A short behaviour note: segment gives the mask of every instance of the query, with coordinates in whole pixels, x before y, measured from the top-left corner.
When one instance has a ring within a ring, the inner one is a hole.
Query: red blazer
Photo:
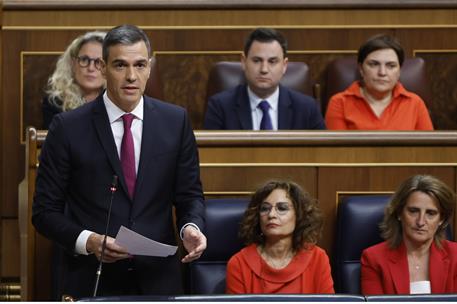
[[[361,259],[361,285],[362,293],[366,295],[377,294],[410,294],[410,283],[406,247],[403,242],[398,248],[393,249],[389,248],[387,242],[382,242],[363,251]],[[442,241],[442,249],[438,248],[433,241],[430,249],[429,272],[429,276],[431,283],[431,293],[457,293],[457,243],[448,241]]]

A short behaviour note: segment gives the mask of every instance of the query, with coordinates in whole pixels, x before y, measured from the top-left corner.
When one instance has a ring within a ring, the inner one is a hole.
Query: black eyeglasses
[[[96,69],[100,69],[101,68],[102,60],[101,58],[91,58],[87,56],[77,56],[76,59],[80,67],[86,67],[90,66],[91,62],[93,62]]]
[[[291,208],[288,203],[284,202],[278,202],[276,205],[272,206],[271,204],[267,203],[262,203],[259,208],[259,214],[262,216],[269,215],[271,211],[273,208],[275,209],[277,214],[280,215],[285,215]]]

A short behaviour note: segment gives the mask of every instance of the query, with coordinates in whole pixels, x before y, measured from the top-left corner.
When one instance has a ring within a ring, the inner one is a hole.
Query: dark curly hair
[[[274,189],[283,189],[287,194],[288,198],[292,201],[296,215],[296,220],[295,227],[292,238],[292,246],[295,252],[307,246],[316,244],[321,234],[323,226],[323,215],[318,205],[318,201],[314,199],[297,184],[290,181],[273,180],[267,182],[254,193],[242,220],[240,228],[240,237],[244,240],[246,245],[254,244],[263,245],[265,240],[260,227],[260,220],[259,207]]]
[[[441,247],[441,242],[445,237],[445,229],[449,224],[455,209],[456,199],[455,193],[444,183],[435,177],[428,175],[415,175],[410,177],[401,184],[392,197],[387,207],[386,207],[383,221],[380,225],[382,236],[388,243],[391,248],[396,248],[402,243],[402,223],[398,220],[406,204],[408,198],[412,193],[417,191],[425,193],[437,201],[440,215],[443,222],[438,228],[435,234],[434,239],[437,246]]]

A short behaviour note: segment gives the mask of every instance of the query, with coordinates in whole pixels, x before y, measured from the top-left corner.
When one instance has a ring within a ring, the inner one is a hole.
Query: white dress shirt
[[[105,90],[103,97],[105,106],[117,149],[119,160],[120,158],[121,144],[124,131],[124,128],[122,116],[127,113],[122,110],[110,100]],[[138,104],[131,113],[135,116],[134,120],[132,121],[131,130],[134,142],[135,162],[135,169],[137,174],[141,149],[142,131],[143,127],[144,101],[142,96]],[[83,230],[78,237],[76,241],[75,248],[76,253],[85,255],[89,254],[86,248],[87,241],[92,231],[88,230]]]
[[[410,285],[410,294],[431,294],[431,282],[429,281],[417,281],[415,282],[411,282]]]
[[[267,98],[262,98],[258,97],[247,85],[247,89],[250,103],[252,122],[253,126],[253,130],[260,130],[260,124],[263,116],[263,112],[258,106],[261,101],[265,100],[269,103],[270,107],[269,112],[272,124],[272,130],[278,130],[278,114],[279,92],[279,85],[276,89],[273,94]]]

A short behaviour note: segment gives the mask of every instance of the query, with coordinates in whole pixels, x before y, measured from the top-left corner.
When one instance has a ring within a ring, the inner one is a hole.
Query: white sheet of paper
[[[165,244],[152,240],[125,227],[121,226],[116,236],[115,243],[127,249],[129,254],[134,255],[156,256],[160,257],[164,257],[175,254],[177,250],[177,246],[173,246]]]

